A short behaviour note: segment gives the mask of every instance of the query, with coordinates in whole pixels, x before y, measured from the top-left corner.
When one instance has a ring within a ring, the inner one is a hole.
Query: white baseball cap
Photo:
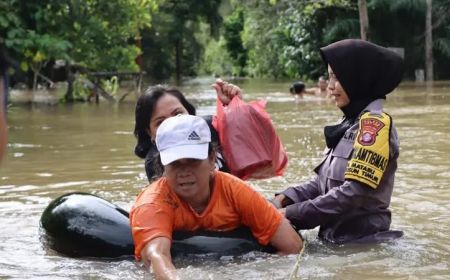
[[[167,165],[177,160],[186,158],[205,160],[208,156],[209,141],[211,143],[211,133],[209,127],[204,119],[200,117],[191,115],[178,115],[173,117],[168,118],[161,123],[156,132],[156,145],[159,152],[162,164]]]

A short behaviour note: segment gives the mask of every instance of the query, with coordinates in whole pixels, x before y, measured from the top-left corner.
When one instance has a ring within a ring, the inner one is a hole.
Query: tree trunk
[[[6,102],[7,91],[6,82],[6,73],[5,76],[1,72],[2,69],[0,69],[0,163],[4,154],[5,154],[7,142],[7,135],[6,112],[6,104],[3,102]]]
[[[425,33],[425,53],[426,75],[426,80],[428,81],[432,81],[434,80],[433,71],[433,54],[432,47],[433,43],[432,36],[432,0],[426,0],[427,8],[426,14]]]
[[[32,90],[34,96],[34,92],[37,91],[38,87],[38,80],[39,72],[41,68],[42,64],[40,62],[36,64],[37,65],[31,64],[30,66],[33,73],[33,79]]]
[[[182,52],[181,39],[176,41],[175,50],[176,68],[176,75],[175,80],[176,78],[176,83],[178,86],[181,82],[181,60]]]
[[[37,82],[38,84],[38,71],[32,68],[33,74],[33,85],[32,87],[33,97],[36,90],[37,91],[38,86]]]
[[[358,0],[359,15],[360,23],[360,29],[361,39],[366,41],[369,40],[369,22],[368,15],[367,4],[366,0]]]
[[[74,102],[73,89],[73,85],[75,78],[74,74],[71,70],[71,68],[68,62],[66,62],[67,84],[67,90],[65,96],[65,101],[68,103],[72,103]]]
[[[144,63],[143,59],[142,42],[142,38],[141,36],[137,36],[135,40],[135,45],[139,48],[140,52],[138,56],[135,59],[136,64],[139,66],[139,71],[142,72],[144,68],[143,62]]]

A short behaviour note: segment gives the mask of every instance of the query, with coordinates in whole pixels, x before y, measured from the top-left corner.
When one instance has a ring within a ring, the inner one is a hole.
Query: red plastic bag
[[[228,106],[224,107],[219,99],[217,101],[217,115],[213,122],[214,126],[218,132],[223,155],[228,166],[232,174],[242,179],[260,179],[283,175],[284,170],[288,162],[288,157],[276,132],[269,115],[265,110],[266,101],[255,101],[248,103],[245,102],[238,97],[234,97]]]

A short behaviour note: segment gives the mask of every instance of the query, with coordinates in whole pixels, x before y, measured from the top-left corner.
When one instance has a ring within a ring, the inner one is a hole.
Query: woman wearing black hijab
[[[273,199],[274,203],[285,215],[297,229],[311,229],[320,225],[319,237],[330,242],[339,244],[355,242],[371,242],[387,240],[403,235],[401,231],[390,231],[391,213],[388,208],[390,203],[399,153],[399,145],[396,130],[390,116],[383,111],[383,100],[400,83],[403,72],[403,62],[401,57],[386,48],[361,40],[349,39],[336,42],[321,49],[322,58],[328,68],[330,79],[328,87],[337,107],[345,114],[339,124],[325,127],[324,132],[327,147],[322,161],[314,170],[317,175],[309,181],[298,186],[288,188]]]

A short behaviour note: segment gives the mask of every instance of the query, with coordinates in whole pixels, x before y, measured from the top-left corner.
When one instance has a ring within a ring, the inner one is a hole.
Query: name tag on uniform
[[[361,116],[359,123],[359,129],[354,144],[354,149],[352,157],[348,163],[345,174],[345,178],[363,183],[375,189],[377,188],[386,169],[389,158],[389,142],[391,122],[391,118],[388,114],[384,113],[380,115],[373,115],[368,111]]]

